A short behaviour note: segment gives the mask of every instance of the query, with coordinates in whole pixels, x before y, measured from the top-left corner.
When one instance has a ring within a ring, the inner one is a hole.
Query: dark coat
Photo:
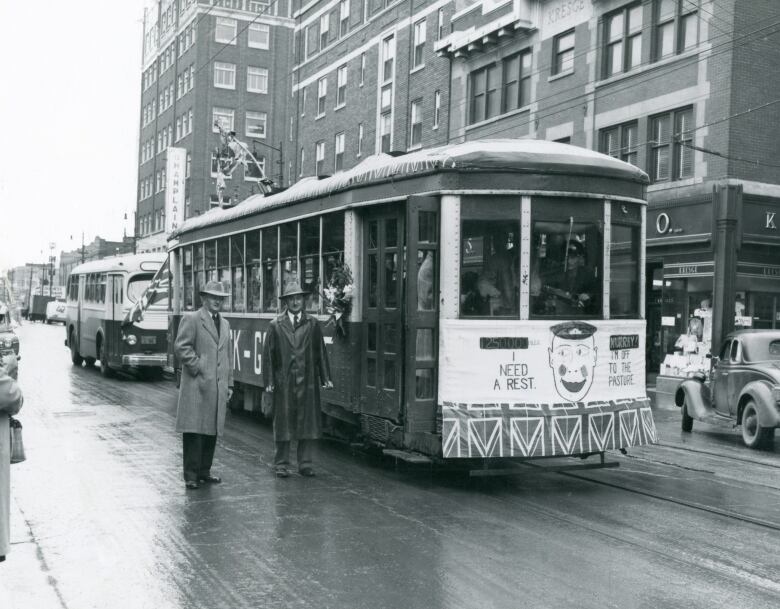
[[[20,411],[23,403],[22,393],[16,381],[7,374],[4,367],[0,365],[0,555],[7,555],[10,549],[10,521],[9,517],[10,507],[10,440],[9,415],[13,415]]]
[[[273,385],[274,427],[274,441],[288,441],[292,439],[318,439],[321,435],[320,386],[330,381],[329,363],[321,329],[317,320],[302,312],[299,326],[294,329],[286,311],[272,321],[265,339],[263,357],[263,374],[265,385]]]
[[[182,433],[197,433],[209,435],[219,435],[223,434],[228,397],[228,388],[233,386],[233,376],[230,358],[230,331],[229,324],[220,313],[220,332],[218,338],[215,324],[210,314],[204,307],[197,311],[184,314],[180,323],[174,349],[182,367],[176,425],[176,431]]]

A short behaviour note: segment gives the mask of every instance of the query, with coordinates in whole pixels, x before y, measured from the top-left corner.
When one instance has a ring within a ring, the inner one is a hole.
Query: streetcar
[[[333,176],[303,179],[282,193],[252,196],[232,208],[216,208],[186,221],[170,237],[169,253],[174,281],[171,327],[175,327],[182,313],[200,307],[199,290],[209,280],[221,281],[231,293],[222,309],[230,324],[236,396],[242,409],[258,410],[263,391],[262,344],[271,319],[279,313],[281,286],[294,277],[310,292],[305,309],[321,321],[336,389],[321,393],[326,429],[354,436],[391,454],[435,460],[473,459],[482,462],[599,455],[604,465],[604,452],[656,442],[656,430],[645,388],[644,265],[647,175],[638,168],[603,154],[565,144],[531,140],[482,140],[394,155],[380,154]]]
[[[151,281],[167,260],[165,252],[127,255],[87,262],[77,266],[71,271],[66,284],[65,346],[69,348],[72,362],[75,366],[100,364],[100,373],[109,378],[116,370],[139,370],[146,376],[159,376],[167,362],[167,341],[168,311],[167,302],[157,302],[148,298],[144,315],[132,315],[141,297],[146,294]]]

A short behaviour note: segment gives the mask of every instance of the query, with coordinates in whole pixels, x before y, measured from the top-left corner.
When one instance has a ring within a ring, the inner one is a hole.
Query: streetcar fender
[[[770,428],[780,426],[780,410],[772,395],[771,387],[765,381],[754,381],[745,385],[739,397],[737,415],[737,422],[741,425],[743,411],[746,404],[751,398],[754,401],[758,415],[758,422],[761,427]]]
[[[693,377],[685,380],[679,385],[675,395],[675,403],[679,408],[685,403],[690,416],[696,419],[700,419],[710,415],[713,409],[712,405],[710,389],[708,385],[698,378]]]

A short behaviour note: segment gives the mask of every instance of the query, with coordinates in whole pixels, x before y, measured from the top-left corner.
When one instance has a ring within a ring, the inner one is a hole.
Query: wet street
[[[617,469],[477,480],[424,466],[395,467],[393,462],[355,454],[339,443],[322,443],[317,477],[277,480],[270,469],[273,450],[270,423],[246,414],[228,414],[225,436],[218,441],[214,471],[223,477],[224,483],[186,492],[181,478],[181,439],[174,431],[176,389],[172,380],[142,381],[129,376],[105,380],[96,369],[72,367],[62,327],[28,323],[17,331],[21,342],[20,380],[26,399],[22,413],[28,461],[12,467],[12,552],[0,567],[0,609],[243,609],[300,608],[335,609],[702,608],[777,608],[780,602],[780,433],[772,451],[753,451],[742,446],[738,430],[720,429],[697,423],[692,434],[681,434],[678,410],[656,410],[660,444],[609,456],[621,464]]]

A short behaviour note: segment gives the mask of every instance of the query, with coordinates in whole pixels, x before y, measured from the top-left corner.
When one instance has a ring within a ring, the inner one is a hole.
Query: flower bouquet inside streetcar
[[[198,291],[207,281],[221,281],[231,293],[223,313],[230,320],[234,373],[241,407],[257,411],[263,392],[262,345],[270,320],[279,313],[281,286],[295,279],[310,293],[304,308],[322,322],[336,389],[323,396],[322,414],[333,426],[387,449],[446,459],[520,459],[597,454],[656,441],[655,428],[645,389],[644,238],[646,175],[635,167],[599,153],[557,143],[527,140],[491,140],[453,145],[396,156],[378,155],[351,169],[323,179],[305,179],[279,194],[252,197],[231,208],[219,208],[188,220],[171,236],[170,259],[174,278],[173,327],[183,311],[200,307]]]

